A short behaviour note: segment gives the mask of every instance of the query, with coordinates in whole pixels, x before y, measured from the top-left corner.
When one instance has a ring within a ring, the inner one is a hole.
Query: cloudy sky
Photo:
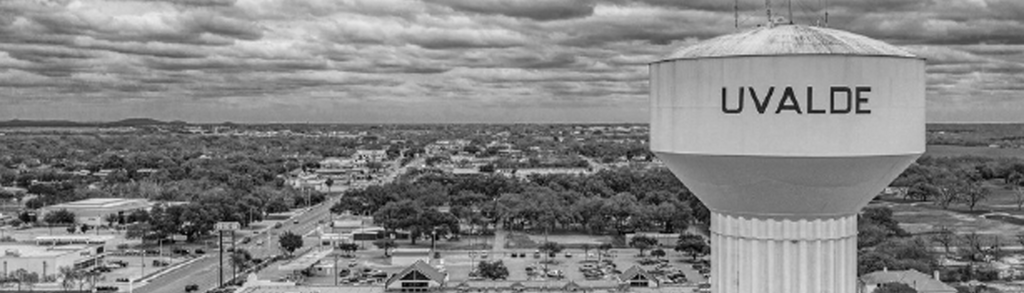
[[[88,1],[0,0],[0,119],[43,119],[110,120],[137,117],[204,122],[234,121],[247,122],[647,122],[647,62],[698,41],[734,31],[731,0],[188,0]],[[929,121],[1024,121],[1024,0],[825,0],[793,0],[794,20],[809,25],[821,18],[824,3],[829,6],[830,26],[885,40],[928,58]],[[751,27],[764,22],[763,1],[741,0],[741,26]]]

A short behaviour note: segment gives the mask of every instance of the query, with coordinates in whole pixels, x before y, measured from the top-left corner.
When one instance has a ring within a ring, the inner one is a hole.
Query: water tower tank
[[[796,25],[780,25],[753,29],[704,41],[680,50],[650,65],[651,83],[651,149],[692,192],[712,211],[711,224],[712,260],[711,291],[721,293],[847,293],[856,293],[856,214],[925,150],[924,60],[901,49],[870,38],[838,30]]]

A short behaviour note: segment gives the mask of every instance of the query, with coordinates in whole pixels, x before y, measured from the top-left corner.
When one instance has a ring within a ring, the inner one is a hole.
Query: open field
[[[1001,180],[992,180],[984,184],[993,192],[987,199],[981,202],[971,211],[965,204],[955,204],[945,209],[931,202],[914,202],[901,199],[889,198],[872,202],[869,206],[886,206],[892,208],[894,215],[894,219],[901,223],[901,227],[911,233],[930,233],[943,226],[948,227],[959,233],[975,232],[988,235],[998,235],[1007,243],[1016,244],[1017,240],[1015,235],[1024,231],[1024,210],[1017,210],[1015,193],[1003,187]]]
[[[947,157],[964,156],[971,156],[990,157],[994,158],[999,157],[1005,157],[1024,158],[1024,149],[1007,148],[974,147],[947,145],[927,145],[925,156]]]

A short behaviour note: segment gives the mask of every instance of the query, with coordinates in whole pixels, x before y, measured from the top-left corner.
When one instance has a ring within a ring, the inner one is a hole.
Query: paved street
[[[139,288],[135,288],[135,292],[158,293],[177,293],[184,292],[185,285],[198,284],[201,292],[216,287],[218,280],[217,276],[219,263],[217,256],[218,251],[213,250],[203,259],[156,278]],[[270,229],[260,235],[256,235],[249,244],[241,244],[237,247],[251,252],[254,257],[262,258],[281,253],[277,244],[277,236],[286,231],[291,231],[297,234],[303,235],[315,229],[319,220],[329,221],[329,209],[336,201],[336,196],[287,221],[282,223],[283,227],[276,229]],[[225,256],[225,281],[230,278],[231,271]],[[259,239],[264,241],[263,245],[256,244]],[[240,242],[243,236],[239,235],[235,239]],[[306,241],[306,245],[315,245],[316,243]],[[230,247],[226,239],[225,249]],[[298,220],[298,224],[293,223]]]
[[[277,244],[277,237],[286,231],[288,231],[301,235],[306,235],[314,231],[322,219],[325,224],[331,220],[329,209],[337,200],[339,196],[335,196],[282,223],[282,227],[277,229],[270,229],[252,236],[252,240],[247,244],[238,244],[239,248],[248,250],[255,258],[265,258],[282,253]],[[148,281],[148,282],[135,290],[136,292],[161,293],[183,292],[186,285],[197,284],[202,292],[216,287],[218,280],[218,264],[217,251],[211,251],[205,258]],[[416,158],[405,166],[399,167],[396,162],[390,167],[393,171],[386,175],[384,182],[394,181],[400,174],[404,174],[410,168],[423,163],[423,158]],[[225,281],[230,278],[231,271],[225,256]],[[254,232],[242,231],[235,237],[238,242],[247,235]],[[314,241],[307,239],[306,246],[319,245]],[[264,241],[262,245],[257,245],[260,239]]]

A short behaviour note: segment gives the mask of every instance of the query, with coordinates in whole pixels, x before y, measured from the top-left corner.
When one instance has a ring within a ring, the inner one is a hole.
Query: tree
[[[1024,232],[1020,232],[1015,235],[1017,242],[1023,246],[1024,246]]]
[[[950,246],[955,242],[957,238],[955,232],[947,226],[940,226],[938,231],[931,238],[932,241],[940,244],[943,246],[946,253],[950,253]]]
[[[120,218],[117,214],[113,213],[107,215],[103,217],[104,222],[108,223],[108,226],[112,228],[115,224],[119,222],[119,218]]]
[[[328,190],[333,186],[335,182],[334,182],[333,178],[327,178],[324,183]]]
[[[562,251],[564,248],[561,244],[554,242],[544,242],[538,249],[544,253],[547,254],[556,254]]]
[[[989,189],[982,186],[976,182],[971,182],[963,186],[963,187],[960,191],[962,200],[968,205],[971,212],[975,208],[976,204],[988,198],[991,193]]]
[[[479,275],[485,278],[493,280],[497,280],[499,279],[503,280],[507,278],[509,274],[508,270],[501,260],[497,260],[492,262],[486,261],[481,261],[477,266],[479,273]]]
[[[61,209],[53,212],[47,213],[44,217],[44,222],[52,225],[61,224],[71,224],[75,223],[75,214],[65,209]]]
[[[240,249],[235,249],[232,253],[230,257],[230,264],[238,270],[243,270],[247,269],[252,262],[253,258],[249,251],[239,248]]]
[[[136,223],[134,224],[128,225],[125,234],[125,238],[130,239],[141,239],[145,240],[148,235],[153,232],[153,227],[148,223]]]
[[[74,288],[76,282],[80,277],[80,273],[71,267],[67,266],[59,267],[59,274],[62,279],[61,285],[66,291]]]
[[[889,283],[881,284],[873,291],[870,293],[917,293],[918,291],[908,285],[901,283],[891,282],[893,283]]]
[[[1015,202],[1019,211],[1023,209],[1024,207],[1024,187],[1017,185],[1011,187],[1013,191],[1014,197]]]
[[[396,242],[392,239],[381,239],[373,242],[373,244],[379,248],[384,250],[385,253],[385,257],[390,257],[389,250],[398,246]]]
[[[914,269],[923,272],[930,272],[938,268],[938,260],[935,255],[930,249],[927,241],[922,238],[891,238],[887,239],[882,243],[865,252],[861,253],[858,259],[858,274],[864,274],[881,270],[884,268],[891,270],[901,270]]]
[[[597,249],[600,251],[599,254],[599,261],[602,260],[604,254],[606,253],[614,247],[611,243],[603,243],[599,245],[598,245]]]
[[[279,237],[279,241],[281,248],[289,254],[293,253],[294,251],[303,246],[303,240],[301,236],[294,233],[290,231],[287,231]]]
[[[88,232],[88,231],[92,229],[92,227],[86,224],[82,224],[79,229],[83,234]]]
[[[649,248],[656,246],[659,243],[656,239],[649,237],[641,235],[637,235],[632,238],[629,242],[629,246],[639,249],[639,256],[645,256],[644,251]]]
[[[359,246],[355,243],[343,243],[338,245],[338,248],[343,251],[347,253],[347,255],[351,256],[354,252],[358,250]]]
[[[695,261],[698,256],[702,256],[710,253],[710,246],[706,242],[702,236],[690,234],[681,234],[678,240],[675,249],[678,252],[687,252]]]
[[[651,251],[651,255],[656,257],[657,258],[661,259],[660,258],[665,256],[666,254],[667,253],[663,250],[659,248],[658,248]]]

